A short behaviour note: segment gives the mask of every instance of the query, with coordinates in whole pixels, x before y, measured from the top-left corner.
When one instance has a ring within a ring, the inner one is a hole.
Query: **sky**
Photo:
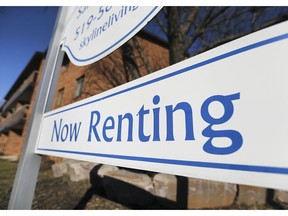
[[[29,7],[25,6],[9,7],[5,7],[1,6],[0,9],[0,105],[2,104],[5,96],[36,51],[44,51],[48,48],[57,15],[58,7]]]
[[[13,6],[2,6],[0,5],[0,107],[2,104],[5,96],[18,77],[24,69],[33,55],[37,51],[45,51],[48,47],[58,11],[58,7],[46,6]],[[48,1],[44,1],[44,5],[50,2],[56,2],[53,0]],[[276,4],[280,1],[272,2]],[[286,4],[288,4],[288,0],[286,0]],[[72,5],[72,1],[68,3]]]
[[[59,7],[45,6],[4,6],[0,6],[0,108],[5,100],[4,98],[12,86],[26,66],[36,51],[44,52],[48,47],[56,19],[57,14]]]

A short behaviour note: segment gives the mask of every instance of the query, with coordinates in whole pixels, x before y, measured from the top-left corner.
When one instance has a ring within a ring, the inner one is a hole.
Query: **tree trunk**
[[[122,52],[122,57],[124,64],[125,70],[127,74],[130,74],[133,80],[139,78],[140,76],[139,70],[136,61],[133,50],[133,48],[128,42],[121,46]]]
[[[143,62],[146,69],[147,73],[149,73],[149,74],[153,72],[152,68],[146,56],[143,51],[143,50],[140,46],[136,37],[133,37],[132,40]]]
[[[170,65],[174,64],[181,61],[185,59],[185,49],[184,45],[185,41],[184,36],[181,30],[181,26],[179,22],[180,18],[179,9],[178,7],[167,7],[168,30],[168,35],[167,33],[169,45],[169,57]]]

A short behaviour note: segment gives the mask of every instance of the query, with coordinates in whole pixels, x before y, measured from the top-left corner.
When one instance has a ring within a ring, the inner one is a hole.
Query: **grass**
[[[0,210],[7,209],[10,197],[16,172],[18,163],[11,162],[4,160],[0,159]]]
[[[79,200],[85,193],[89,186],[88,181],[75,183],[71,182],[67,176],[64,176],[60,178],[54,178],[51,169],[51,167],[47,168],[42,166],[39,173],[36,187],[32,207],[32,209],[72,209],[78,204]],[[12,162],[5,160],[0,159],[0,210],[4,210],[8,208],[8,205],[17,169],[18,163]]]

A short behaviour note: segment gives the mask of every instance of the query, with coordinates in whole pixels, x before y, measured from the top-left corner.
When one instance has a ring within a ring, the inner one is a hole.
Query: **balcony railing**
[[[19,88],[10,98],[4,105],[2,111],[2,115],[4,115],[13,107],[19,102],[25,104],[30,103],[30,100],[33,92],[33,88],[35,83],[37,71],[34,71],[22,84]]]
[[[10,130],[12,130],[17,133],[20,133],[23,129],[26,118],[26,112],[29,105],[25,105],[20,108],[14,113],[8,117],[4,119],[4,117],[0,122],[0,133],[6,133]]]

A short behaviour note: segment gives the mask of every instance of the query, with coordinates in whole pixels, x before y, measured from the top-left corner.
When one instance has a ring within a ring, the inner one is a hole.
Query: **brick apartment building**
[[[58,81],[57,88],[54,99],[54,109],[94,95],[132,80],[163,68],[169,66],[169,58],[167,44],[158,38],[146,32],[141,31],[121,47],[103,59],[93,64],[81,67],[76,66],[69,62],[69,59],[65,56]],[[9,91],[5,97],[5,102],[0,109],[0,154],[17,156],[19,158],[27,131],[32,110],[40,77],[45,61],[45,53],[36,52]]]
[[[44,57],[44,53],[36,52],[31,59],[23,71],[8,92],[5,97],[5,103],[1,106],[0,127],[0,153],[8,155],[15,155],[19,156],[22,146],[26,132],[26,127],[28,116],[29,111],[33,104],[32,100],[32,95],[36,88],[35,84],[39,73],[39,68],[42,61]]]

